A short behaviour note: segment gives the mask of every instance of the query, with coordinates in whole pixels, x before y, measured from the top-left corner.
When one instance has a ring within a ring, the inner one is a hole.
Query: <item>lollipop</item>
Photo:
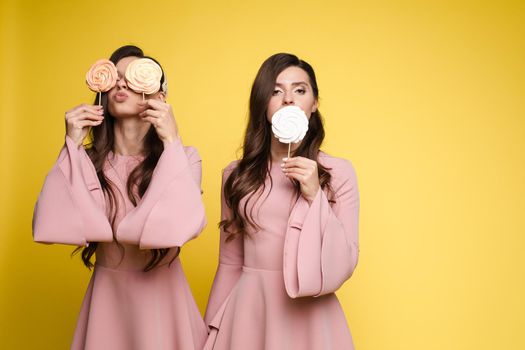
[[[272,131],[277,139],[278,138],[281,143],[288,143],[288,159],[290,156],[290,151],[291,143],[298,143],[303,139],[308,129],[308,120],[303,110],[296,106],[288,106],[282,108],[275,112],[271,119],[272,127]]]
[[[160,82],[162,75],[162,69],[156,62],[148,58],[140,58],[129,63],[126,70],[125,75],[127,82],[129,88],[138,93],[143,93],[143,99],[145,94],[153,94],[159,91],[161,87]]]
[[[86,82],[90,90],[94,91],[99,93],[99,105],[101,105],[101,93],[108,91],[115,86],[118,77],[117,70],[113,62],[106,59],[102,59],[97,61],[93,64],[89,70],[86,75]]]

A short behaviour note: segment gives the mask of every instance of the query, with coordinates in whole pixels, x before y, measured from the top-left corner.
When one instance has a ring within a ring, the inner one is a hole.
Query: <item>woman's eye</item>
[[[275,89],[272,94],[273,96],[277,95],[282,91],[280,90],[279,90]]]
[[[301,88],[299,89],[297,89],[296,92],[302,95],[306,93],[306,90]]]

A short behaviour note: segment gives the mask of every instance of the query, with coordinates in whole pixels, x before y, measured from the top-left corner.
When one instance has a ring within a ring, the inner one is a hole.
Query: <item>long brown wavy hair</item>
[[[118,203],[115,191],[115,186],[104,174],[103,168],[108,155],[114,148],[114,128],[115,118],[109,113],[107,93],[102,93],[101,102],[104,108],[104,120],[100,125],[91,129],[90,134],[90,142],[85,148],[94,166],[108,205],[108,212],[111,225],[114,229]],[[148,188],[155,167],[164,149],[163,145],[154,128],[150,127],[144,139],[144,146],[143,150],[145,157],[132,171],[128,177],[126,186],[127,196],[135,207]],[[141,49],[131,44],[118,48],[111,56],[109,60],[116,64],[123,58],[132,56],[142,58],[146,57]],[[75,249],[74,254],[81,250],[81,256],[84,264],[91,269],[94,265],[91,260],[96,251],[98,242],[90,242],[88,246]],[[150,249],[151,257],[144,267],[144,271],[148,271],[156,267],[166,256],[170,249]],[[121,260],[124,256],[124,247],[118,242],[113,229],[113,237],[118,246],[121,253]],[[160,83],[164,83],[165,77],[163,72]],[[177,248],[177,253],[171,261],[176,258],[181,249]],[[94,103],[99,104],[98,93]]]
[[[270,177],[270,190],[272,185],[272,181],[269,168],[271,156],[270,152],[272,135],[271,126],[267,119],[267,113],[268,105],[275,87],[276,80],[279,74],[286,69],[293,66],[303,69],[308,75],[315,99],[318,100],[319,94],[315,73],[310,64],[291,54],[285,53],[278,53],[268,58],[261,66],[252,85],[249,103],[249,118],[242,149],[242,156],[224,184],[224,194],[226,203],[231,210],[233,217],[220,222],[219,226],[229,233],[228,240],[233,239],[236,234],[247,234],[247,227],[260,229],[253,218],[252,212],[248,212],[248,203],[253,199],[257,200],[264,191],[266,175]],[[307,158],[317,161],[319,150],[325,135],[321,114],[318,110],[310,115],[308,132],[305,137],[293,155]],[[321,188],[327,190],[332,201],[330,182],[331,176],[328,169],[318,162],[318,171]],[[300,186],[298,182],[294,181],[297,196],[300,196]],[[246,197],[245,201],[241,208],[241,200]]]

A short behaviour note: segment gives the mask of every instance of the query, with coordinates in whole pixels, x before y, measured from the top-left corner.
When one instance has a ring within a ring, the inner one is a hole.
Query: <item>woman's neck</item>
[[[114,126],[114,134],[115,138],[114,143],[114,153],[121,155],[139,155],[143,152],[144,139],[151,125],[137,117],[138,118],[130,118],[116,119]]]
[[[289,145],[284,143],[279,142],[278,138],[272,137],[271,142],[271,148],[270,150],[272,162],[282,162],[283,158],[287,158],[288,157],[288,153]],[[290,146],[290,157],[293,157],[293,153],[297,150],[301,143],[292,143]]]

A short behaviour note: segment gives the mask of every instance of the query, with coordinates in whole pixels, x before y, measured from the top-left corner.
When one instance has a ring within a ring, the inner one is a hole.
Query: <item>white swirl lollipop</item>
[[[282,108],[275,112],[271,119],[272,125],[272,131],[277,139],[278,138],[281,143],[285,143],[289,144],[288,157],[290,156],[290,147],[291,143],[298,143],[303,139],[308,129],[308,120],[304,111],[300,108],[296,106],[288,106]]]

